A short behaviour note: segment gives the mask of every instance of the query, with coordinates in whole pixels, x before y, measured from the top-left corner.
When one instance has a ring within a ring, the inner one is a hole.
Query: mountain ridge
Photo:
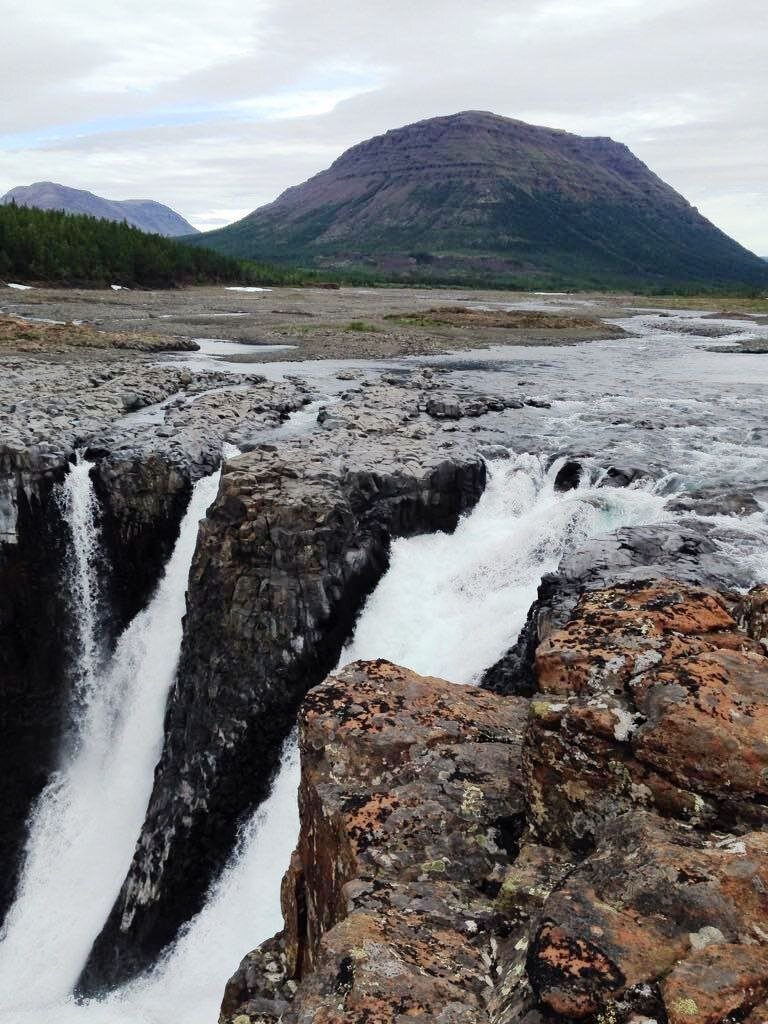
[[[235,223],[191,240],[233,255],[322,267],[362,266],[378,271],[433,276],[498,276],[605,284],[612,281],[729,283],[733,282],[768,283],[764,263],[705,219],[690,203],[655,174],[624,145],[605,137],[583,137],[482,111],[465,111],[405,125],[346,149],[329,167]]]
[[[127,200],[110,200],[88,191],[48,181],[40,181],[27,186],[16,186],[0,198],[0,204],[14,202],[18,205],[47,210],[58,210],[68,213],[84,214],[106,220],[127,223],[144,231],[170,237],[179,237],[197,234],[197,230],[185,218],[169,207],[154,200],[131,199]]]

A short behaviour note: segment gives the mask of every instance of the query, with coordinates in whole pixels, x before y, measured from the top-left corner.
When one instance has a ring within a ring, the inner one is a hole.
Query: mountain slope
[[[47,210],[58,210],[70,213],[82,214],[117,222],[125,222],[144,231],[174,237],[198,233],[179,213],[153,200],[129,200],[119,201],[107,200],[92,193],[51,182],[38,182],[28,186],[17,186],[0,199],[0,204],[15,201],[17,205]]]
[[[482,112],[473,111],[422,121],[368,140],[348,150],[327,169],[231,226],[198,237],[200,243],[230,254],[320,266],[359,265],[392,272],[406,271],[435,276],[569,280],[578,283],[696,282],[710,284],[768,281],[764,264],[702,217],[686,200],[655,175],[623,145],[606,138],[586,138]]]

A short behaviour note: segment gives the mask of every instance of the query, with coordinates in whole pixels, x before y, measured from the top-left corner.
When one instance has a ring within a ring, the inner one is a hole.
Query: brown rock
[[[575,869],[545,903],[528,961],[529,977],[542,1003],[555,1013],[580,1019],[600,1011],[633,986],[656,981],[714,935],[723,943],[762,943],[767,937],[763,928],[768,910],[768,834],[757,833],[721,840],[719,847],[685,829],[649,814],[637,813],[615,820],[601,837],[599,850]],[[754,945],[744,945],[745,957]]]
[[[768,662],[764,656],[721,650],[698,654],[650,672],[635,683],[634,694],[637,708],[647,719],[647,723],[639,728],[631,743],[635,755],[681,786],[688,786],[724,801],[733,797],[751,799],[768,796]]]
[[[768,951],[765,947],[728,944],[710,946],[697,952],[676,966],[661,985],[670,1024],[718,1024],[726,1020],[740,1020],[765,998],[768,988]]]
[[[735,614],[740,627],[752,638],[763,643],[764,647],[768,641],[768,586],[761,585],[752,589],[748,594],[743,597],[737,606]]]
[[[501,950],[510,929],[496,899],[504,874],[516,852],[523,811],[521,745],[527,702],[416,675],[385,661],[352,664],[309,693],[299,717],[302,772],[299,801],[302,824],[299,845],[282,889],[286,928],[278,943],[283,961],[298,983],[297,995],[282,1019],[287,1022],[393,1022],[418,1017],[456,1024],[488,1021],[488,1004],[503,966]],[[248,1016],[251,1003],[263,1014],[263,980],[241,969],[229,985],[221,1022]],[[286,1001],[292,995],[284,985],[275,999]]]
[[[632,582],[585,594],[577,604],[569,621],[540,644],[536,653],[537,684],[547,700],[533,700],[525,747],[526,779],[531,818],[541,839],[577,850],[588,850],[604,821],[633,807],[653,807],[663,814],[697,823],[708,821],[730,828],[740,823],[749,827],[766,821],[765,799],[768,773],[768,660],[760,644],[738,629],[725,599],[706,589],[670,581]]]

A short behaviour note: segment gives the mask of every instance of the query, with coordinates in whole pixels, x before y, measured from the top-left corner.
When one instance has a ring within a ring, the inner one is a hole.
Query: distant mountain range
[[[92,193],[51,182],[38,182],[31,185],[13,188],[0,199],[0,204],[15,201],[17,205],[47,210],[60,210],[68,213],[83,214],[111,221],[127,223],[144,231],[170,237],[196,234],[197,230],[180,215],[168,207],[152,200],[108,200]]]
[[[693,283],[707,285],[768,284],[765,262],[724,234],[621,144],[606,138],[587,138],[483,112],[470,111],[423,121],[379,135],[348,150],[327,169],[236,223],[189,240],[231,255],[317,267],[361,267],[388,274],[438,279],[531,280],[601,285]]]

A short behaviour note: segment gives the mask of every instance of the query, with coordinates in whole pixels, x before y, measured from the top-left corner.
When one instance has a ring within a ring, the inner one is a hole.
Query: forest
[[[159,288],[209,283],[272,284],[300,283],[301,276],[288,269],[244,261],[158,235],[146,233],[127,224],[57,211],[45,211],[9,203],[0,205],[0,278],[23,282],[91,286],[122,286]]]

